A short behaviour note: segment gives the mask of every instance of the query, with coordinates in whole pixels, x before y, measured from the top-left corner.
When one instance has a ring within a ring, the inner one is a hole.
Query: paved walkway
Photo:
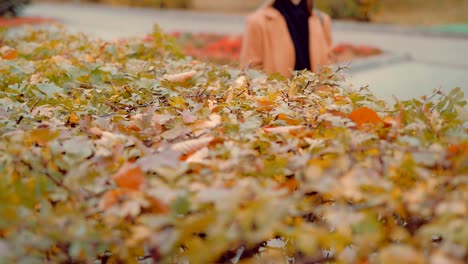
[[[333,26],[333,36],[335,42],[348,42],[356,44],[364,44],[379,47],[388,52],[389,56],[375,60],[375,62],[362,67],[362,63],[356,62],[352,64],[349,79],[354,86],[363,86],[370,85],[370,89],[383,98],[390,99],[392,95],[405,99],[431,93],[433,89],[438,88],[448,90],[460,85],[468,95],[468,36],[458,35],[436,34],[411,28],[404,28],[389,26],[380,26],[356,23],[340,22],[335,22]],[[32,4],[25,11],[25,15],[31,15],[55,18],[74,30],[107,39],[142,35],[151,32],[153,24],[158,23],[165,31],[215,32],[220,33],[241,34],[244,28],[244,16],[200,13],[181,11],[114,7],[95,5],[45,4]]]

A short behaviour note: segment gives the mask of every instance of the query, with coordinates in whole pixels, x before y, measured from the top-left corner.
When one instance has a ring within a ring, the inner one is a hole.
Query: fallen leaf
[[[78,125],[80,120],[78,116],[74,113],[71,113],[67,118],[66,124],[68,125],[72,125],[73,126]]]
[[[259,111],[270,111],[274,109],[277,105],[276,102],[265,99],[261,99],[256,101],[257,105]]]
[[[447,150],[449,155],[451,156],[455,156],[466,153],[467,155],[468,153],[468,143],[464,142],[463,142],[459,144],[451,144],[448,148]]]
[[[401,119],[397,117],[386,116],[385,118],[384,116],[383,122],[384,122],[386,126],[388,126],[396,128],[401,128],[402,124]]]
[[[286,124],[291,125],[298,125],[302,122],[300,120],[296,120],[289,116],[289,115],[282,113],[278,115],[277,118],[279,120],[285,121]]]
[[[362,107],[353,111],[349,116],[350,119],[354,122],[360,127],[366,124],[383,124],[384,122],[377,114],[374,110],[371,109],[366,107]]]
[[[299,183],[296,179],[292,178],[293,179],[289,179],[282,183],[275,187],[277,188],[274,188],[278,190],[282,189],[286,189],[291,193],[295,191],[299,188]]]
[[[209,154],[209,150],[207,147],[201,148],[203,149],[198,150],[186,158],[186,162],[191,163],[204,163]]]
[[[138,125],[136,121],[132,121],[128,126],[128,130],[129,129],[136,132],[140,132],[142,130]]]
[[[17,58],[18,56],[18,55],[17,51],[13,48],[9,46],[2,46],[0,49],[0,55],[1,55],[3,59],[9,60],[13,60]]]
[[[194,123],[197,119],[196,115],[194,115],[191,111],[187,110],[186,110],[184,111],[183,111],[181,115],[182,115],[183,119],[185,124],[189,124]]]
[[[145,180],[145,176],[140,166],[134,165],[126,164],[115,174],[111,177],[119,187],[134,190],[139,190]]]
[[[421,264],[426,263],[425,259],[423,254],[415,249],[407,245],[391,245],[381,251],[378,258],[378,263],[387,264],[402,263]]]
[[[348,116],[344,113],[340,111],[336,110],[326,110],[326,113],[328,113],[332,115],[344,118],[348,118]]]
[[[205,121],[199,121],[194,124],[194,129],[212,129],[220,125],[221,125],[221,116],[218,114],[211,114],[209,117],[209,119]]]
[[[148,196],[146,197],[150,203],[150,205],[149,210],[153,213],[160,213],[164,214],[169,212],[170,210],[169,206],[165,204],[158,199],[151,196]]]
[[[264,131],[268,133],[277,134],[287,134],[295,130],[300,130],[306,128],[303,126],[283,126],[281,127],[277,127],[263,128]]]
[[[197,139],[189,140],[177,143],[171,146],[170,150],[176,151],[180,153],[186,154],[187,153],[194,152],[208,145],[215,138],[210,136],[211,137],[205,137]]]
[[[102,197],[99,204],[99,208],[102,210],[107,210],[120,202],[121,202],[135,195],[136,191],[131,190],[127,189],[113,189],[115,190],[110,190],[105,193]]]
[[[103,131],[96,127],[92,127],[86,130],[86,132],[87,134],[98,137],[102,137],[103,135]]]
[[[188,80],[192,78],[196,75],[197,72],[195,71],[190,71],[186,72],[177,74],[164,75],[163,78],[164,79],[170,82],[183,82]]]

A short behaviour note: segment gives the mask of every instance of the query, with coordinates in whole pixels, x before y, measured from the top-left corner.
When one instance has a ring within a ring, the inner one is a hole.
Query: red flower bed
[[[194,34],[176,32],[172,34],[183,48],[184,53],[197,59],[209,61],[220,64],[235,64],[239,59],[242,42],[242,36],[237,36],[223,35],[204,33]]]
[[[6,18],[0,17],[0,27],[16,27],[24,25],[34,25],[36,24],[51,23],[55,21],[53,19],[38,17],[20,17]]]
[[[363,58],[378,55],[382,53],[383,52],[379,49],[374,47],[363,45],[355,45],[348,43],[341,43],[339,44],[333,48],[333,53],[336,63],[350,61],[357,58]]]
[[[181,46],[186,54],[200,60],[209,61],[215,63],[233,65],[237,64],[239,59],[242,42],[242,35],[236,35],[238,36],[204,33],[193,34],[189,33],[174,32],[173,35]],[[354,59],[378,55],[382,53],[380,49],[373,47],[361,45],[355,45],[347,43],[341,43],[333,48],[333,62],[336,63],[350,61]]]

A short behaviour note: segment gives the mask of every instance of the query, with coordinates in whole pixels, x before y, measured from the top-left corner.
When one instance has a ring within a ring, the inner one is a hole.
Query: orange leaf
[[[350,114],[349,118],[354,122],[360,127],[366,124],[383,124],[384,122],[377,114],[374,110],[371,109],[366,107],[362,107],[362,108],[357,109]]]
[[[456,156],[464,153],[468,153],[468,143],[463,142],[459,144],[453,144],[448,147],[448,152],[450,156]]]
[[[279,114],[277,118],[280,120],[285,120],[289,119],[289,116],[283,113]]]
[[[178,159],[181,161],[187,161],[191,156],[197,152],[198,151],[192,151],[188,152],[183,154],[185,155],[183,155]]]
[[[163,203],[159,200],[153,197],[147,197],[148,201],[150,202],[150,206],[151,212],[156,213],[167,213],[171,210],[170,209],[167,205]]]
[[[327,110],[326,112],[332,115],[337,116],[344,118],[348,118],[348,116],[344,113],[340,111],[336,110]]]
[[[106,192],[102,197],[99,205],[101,209],[106,210],[117,204],[117,203],[126,199],[136,192],[131,190],[125,189],[114,189],[116,190],[111,190]]]
[[[144,174],[142,170],[139,166],[131,165],[124,165],[117,173],[112,176],[112,178],[119,187],[134,190],[139,190],[141,186],[144,182],[145,181]]]
[[[271,111],[277,105],[274,101],[270,101],[265,99],[260,99],[262,100],[257,100],[257,105],[260,111]]]
[[[350,98],[337,94],[336,95],[335,93],[334,98],[335,103],[340,104],[344,104],[348,103],[349,99]]]
[[[398,128],[400,128],[402,127],[402,123],[401,118],[397,117],[396,117],[386,116],[388,117],[384,117],[383,122],[384,122],[386,126]]]
[[[299,188],[299,183],[296,179],[292,178],[293,179],[289,179],[283,183],[278,185],[275,189],[279,190],[280,189],[286,189],[291,193],[295,191]]]
[[[11,47],[7,46],[3,46],[1,47],[0,48],[0,54],[3,59],[9,60],[13,60],[17,58],[18,54],[16,50]]]
[[[18,55],[16,51],[15,50],[11,50],[13,51],[8,52],[3,55],[3,58],[7,60],[12,60],[16,59]]]
[[[140,132],[142,130],[138,125],[136,122],[137,121],[132,121],[128,127],[128,129],[129,129],[136,132]]]
[[[278,115],[277,119],[280,120],[285,121],[286,124],[294,126],[302,124],[301,123],[301,121],[297,120],[294,119],[287,115],[283,113],[282,113]]]
[[[166,213],[170,211],[170,209],[167,205],[155,198],[144,194],[138,191],[127,189],[120,188],[118,189],[110,190],[105,193],[102,197],[99,206],[103,210],[107,210],[116,205],[124,202],[128,200],[133,199],[140,197],[144,197],[150,204],[148,210],[154,213]]]

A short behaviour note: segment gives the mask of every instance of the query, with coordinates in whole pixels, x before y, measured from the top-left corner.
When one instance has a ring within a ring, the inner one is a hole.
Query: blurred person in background
[[[248,16],[246,26],[240,60],[240,66],[243,67],[249,66],[262,69],[266,74],[279,73],[290,78],[293,70],[309,70],[317,72],[320,67],[328,63],[332,45],[331,30],[331,20],[329,16],[322,12],[314,8],[313,0],[267,0],[259,9],[252,14]]]

